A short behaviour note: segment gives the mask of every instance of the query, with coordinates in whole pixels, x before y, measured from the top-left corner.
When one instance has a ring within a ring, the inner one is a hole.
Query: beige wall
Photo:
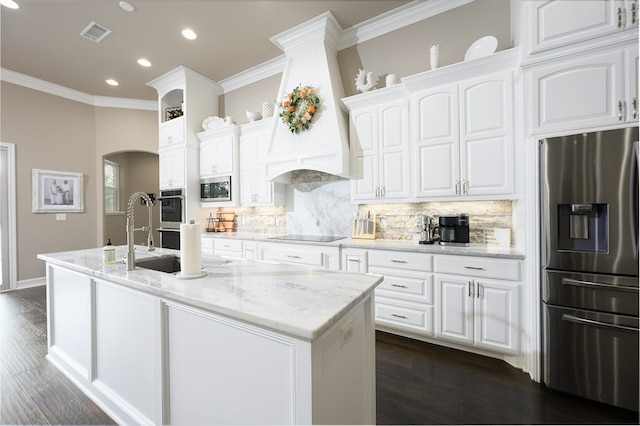
[[[220,116],[231,116],[237,124],[244,124],[248,122],[245,111],[262,112],[262,103],[266,101],[275,102],[277,96],[282,75],[278,74],[235,90],[224,95],[221,103],[220,112]]]
[[[96,159],[94,107],[12,84],[1,82],[1,117],[0,138],[3,142],[16,144],[17,216],[17,280],[25,280],[45,276],[45,263],[36,258],[36,254],[95,247],[95,234],[89,231],[96,228],[97,220],[96,195],[93,189],[96,183],[95,164]],[[82,173],[84,182],[84,213],[67,213],[67,221],[57,221],[54,213],[32,213],[32,172],[33,168]]]

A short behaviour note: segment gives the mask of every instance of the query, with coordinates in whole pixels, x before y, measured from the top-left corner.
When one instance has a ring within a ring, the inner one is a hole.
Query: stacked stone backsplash
[[[512,229],[513,200],[489,201],[451,201],[412,203],[378,204],[350,204],[350,180],[319,172],[307,170],[292,173],[292,180],[287,193],[288,205],[284,207],[248,207],[232,208],[236,215],[236,231],[276,235],[293,234],[351,236],[351,225],[354,213],[376,212],[377,221],[376,239],[401,239],[418,241],[420,237],[419,221],[422,214],[427,214],[433,217],[436,225],[439,216],[466,213],[470,215],[470,242],[485,244],[484,229],[503,228]]]

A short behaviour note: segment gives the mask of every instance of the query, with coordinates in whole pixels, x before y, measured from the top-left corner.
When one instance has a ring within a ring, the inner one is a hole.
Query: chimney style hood
[[[309,128],[295,135],[277,116],[266,159],[266,172],[268,180],[283,180],[291,171],[304,169],[315,170],[344,177],[349,177],[349,160],[348,115],[340,99],[345,97],[337,60],[337,47],[341,36],[342,30],[332,14],[327,12],[313,19],[269,39],[285,52],[286,62],[278,94],[277,102],[282,102],[286,95],[299,85],[316,87],[320,101],[320,106],[314,115]]]

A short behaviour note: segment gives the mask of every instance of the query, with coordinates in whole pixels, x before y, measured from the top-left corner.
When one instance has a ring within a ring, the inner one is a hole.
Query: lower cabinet
[[[427,336],[434,336],[434,317],[435,307],[432,266],[433,256],[423,254],[381,250],[370,250],[368,254],[369,258],[369,273],[384,275],[384,280],[375,290],[376,302],[375,319],[378,327],[404,330]]]
[[[435,262],[438,315],[436,321],[436,338],[461,343],[483,349],[509,354],[516,354],[519,350],[519,336],[521,332],[520,307],[519,262],[510,260],[452,256],[437,256]]]
[[[243,240],[234,239],[218,238],[214,238],[214,242],[213,253],[218,256],[221,256],[235,258],[244,258],[243,247]]]
[[[340,270],[340,248],[336,246],[318,246],[302,244],[274,243],[260,243],[259,247],[261,260],[274,262],[296,264],[319,268],[334,270]]]

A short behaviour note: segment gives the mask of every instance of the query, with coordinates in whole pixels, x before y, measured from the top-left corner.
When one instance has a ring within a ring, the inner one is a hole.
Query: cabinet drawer
[[[520,281],[520,262],[513,260],[459,256],[436,256],[435,261],[435,271],[438,273],[443,273],[459,275],[464,275],[482,278],[492,278],[517,281]]]
[[[224,239],[215,239],[214,247],[217,252],[219,250],[229,252],[227,251],[242,252],[242,240]]]
[[[429,272],[433,270],[432,265],[432,260],[433,256],[428,254],[403,252],[384,250],[369,250],[369,266],[385,267],[392,268],[397,268]]]
[[[323,253],[319,251],[310,252],[285,250],[276,248],[272,248],[268,250],[269,260],[280,262],[302,264],[323,267]]]
[[[382,324],[391,326],[392,327],[418,329],[424,333],[433,334],[433,307],[429,306],[422,307],[405,305],[385,299],[380,298],[376,300],[375,309],[375,317],[376,321]]]
[[[370,268],[369,273],[379,274],[384,276],[383,282],[376,287],[376,295],[412,300],[422,303],[433,304],[433,278],[432,274],[420,274],[414,273],[413,276],[401,276],[393,274],[393,270],[382,268]]]

